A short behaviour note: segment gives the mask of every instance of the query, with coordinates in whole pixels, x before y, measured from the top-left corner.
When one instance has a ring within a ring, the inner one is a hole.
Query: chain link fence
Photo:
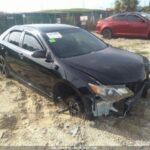
[[[0,16],[0,34],[12,26],[17,25],[27,24],[42,23],[60,23],[69,24],[77,26],[82,27],[88,30],[94,30],[96,25],[96,22],[101,19],[109,16],[113,14],[112,13],[107,11],[88,11],[82,12],[78,11],[70,12],[65,11],[67,12],[62,12],[44,13],[46,12],[40,13],[25,13],[15,14],[1,13]],[[82,18],[86,18],[85,20],[83,19],[82,21]]]

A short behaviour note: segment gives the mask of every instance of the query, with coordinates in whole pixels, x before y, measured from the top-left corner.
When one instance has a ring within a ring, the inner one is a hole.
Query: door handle
[[[22,60],[24,56],[23,55],[22,53],[19,53],[19,56],[21,60]]]

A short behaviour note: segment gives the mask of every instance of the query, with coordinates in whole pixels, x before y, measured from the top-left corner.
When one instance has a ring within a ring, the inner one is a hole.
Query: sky
[[[56,9],[63,9],[78,8],[82,8],[99,9],[104,9],[113,7],[114,5],[115,0],[0,0],[0,11],[7,12],[24,12],[37,11],[41,10]],[[150,0],[138,0],[140,1],[140,5],[145,6],[143,5],[148,5]]]

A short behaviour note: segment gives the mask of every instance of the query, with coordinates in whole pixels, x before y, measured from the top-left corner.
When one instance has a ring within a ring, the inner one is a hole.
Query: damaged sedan
[[[69,111],[71,115],[77,115],[84,114],[88,117],[92,117],[105,116],[113,114],[120,116],[126,116],[136,100],[143,96],[147,96],[147,91],[149,87],[149,76],[150,68],[148,59],[142,56],[123,50],[112,47],[96,37],[92,34],[80,28],[68,25],[58,24],[34,24],[30,25],[25,25],[15,26],[9,29],[0,36],[0,70],[1,74],[10,77],[12,76],[48,96],[53,98],[55,103],[62,101],[67,105],[62,111]]]

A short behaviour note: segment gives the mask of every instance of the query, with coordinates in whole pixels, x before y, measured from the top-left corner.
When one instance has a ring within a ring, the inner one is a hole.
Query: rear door
[[[14,73],[19,75],[20,73],[20,64],[21,62],[19,53],[21,49],[21,47],[20,43],[22,35],[22,31],[18,30],[14,30],[10,32],[3,41],[3,49],[5,49],[5,54],[7,63],[10,69],[10,71],[12,71]]]
[[[128,33],[128,22],[126,16],[126,14],[120,14],[122,15],[117,15],[113,17],[112,18],[112,29],[114,34],[120,36],[129,34]]]
[[[129,35],[132,36],[142,36],[143,37],[147,36],[148,30],[149,26],[148,28],[148,23],[141,17],[137,15],[129,15],[127,16],[129,27]]]

